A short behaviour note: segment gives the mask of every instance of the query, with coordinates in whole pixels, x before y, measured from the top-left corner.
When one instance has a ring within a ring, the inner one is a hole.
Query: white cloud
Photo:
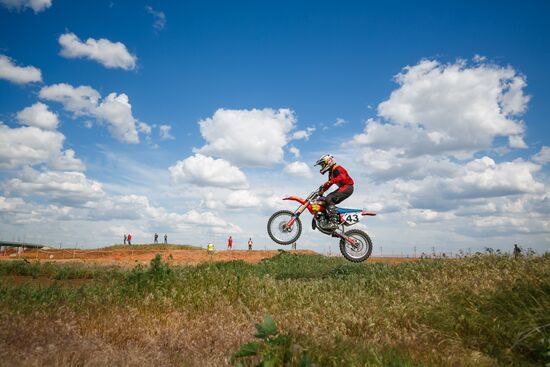
[[[88,38],[84,44],[74,33],[65,33],[59,37],[59,43],[62,47],[60,55],[67,58],[87,58],[98,62],[108,68],[121,68],[125,70],[131,70],[135,68],[137,57],[129,53],[125,45],[120,42],[112,42],[107,39],[103,39],[96,40],[92,38]]]
[[[292,136],[292,140],[302,140],[300,139],[308,140],[311,135],[316,129],[313,127],[309,127],[305,129],[307,130],[299,130],[293,133]]]
[[[65,137],[61,132],[44,130],[34,127],[11,128],[1,123],[0,124],[0,168],[5,169],[16,168],[23,165],[48,164],[51,168],[71,170],[83,170],[84,166],[82,162],[74,157],[74,151],[70,150],[62,150]]]
[[[79,172],[67,172],[45,171],[41,172],[31,168],[26,167],[19,173],[18,177],[7,181],[4,187],[10,192],[16,192],[22,195],[27,196],[36,195],[46,197],[50,201],[64,204],[77,203],[83,203],[103,198],[105,194],[100,183],[87,179],[83,173]]]
[[[270,166],[275,163],[282,162],[284,153],[283,148],[289,140],[287,135],[293,128],[295,124],[295,117],[293,112],[288,109],[273,110],[273,109],[232,110],[218,109],[212,117],[199,122],[201,134],[207,143],[202,147],[193,151],[220,157],[235,163],[251,166]]]
[[[82,86],[75,88],[67,84],[56,84],[42,88],[39,94],[40,98],[62,103],[65,110],[71,112],[76,116],[92,116],[107,123],[108,129],[113,137],[118,140],[127,143],[139,143],[139,138],[137,129],[138,121],[132,116],[132,107],[126,94],[111,93],[106,97],[101,100],[101,95],[94,89],[88,86]],[[143,130],[143,125],[139,127]]]
[[[14,64],[12,60],[8,57],[4,55],[0,55],[0,79],[4,79],[18,84],[22,84],[34,82],[42,82],[42,77],[40,69],[36,68],[32,66],[21,67]]]
[[[210,186],[223,187],[233,189],[240,189],[248,187],[246,176],[241,170],[223,159],[217,159],[200,154],[196,154],[183,160],[176,162],[176,165],[169,167],[170,174],[173,182],[178,183],[191,183],[200,186]]]
[[[159,127],[159,131],[160,139],[163,140],[173,140],[176,138],[170,134],[172,126],[168,125],[160,125]]]
[[[255,194],[250,191],[246,190],[237,190],[239,191],[234,191],[229,194],[225,202],[226,205],[231,208],[251,208],[259,206],[261,202],[259,198]]]
[[[145,8],[148,13],[152,15],[153,15],[154,19],[155,20],[153,25],[156,30],[159,31],[163,30],[166,24],[166,17],[163,11],[155,11],[151,6],[147,5]]]
[[[390,98],[378,105],[378,114],[390,123],[385,123],[373,120],[368,121],[364,133],[355,137],[355,142],[377,148],[401,148],[404,155],[412,156],[426,154],[452,154],[459,158],[464,158],[479,150],[491,148],[494,139],[499,136],[509,137],[511,147],[523,147],[525,144],[522,139],[524,128],[523,122],[514,118],[525,111],[529,97],[523,94],[523,90],[526,85],[525,78],[510,67],[501,67],[490,64],[479,64],[471,66],[462,61],[445,65],[433,60],[422,60],[416,65],[407,67],[394,78],[399,85],[398,89],[392,92]]]
[[[139,122],[138,127],[140,132],[146,135],[150,135],[152,131],[152,130],[151,126],[143,122]]]
[[[0,0],[0,3],[7,7],[8,9],[21,10],[28,8],[32,9],[36,14],[48,8],[52,5],[52,0]]]
[[[539,152],[535,155],[534,155],[532,159],[536,162],[541,164],[544,165],[550,162],[550,147],[546,146],[543,146]]]
[[[337,126],[341,126],[348,123],[345,119],[341,118],[337,118],[335,124],[334,122],[334,126],[339,127]]]
[[[510,162],[496,163],[493,159],[486,157],[473,160],[464,165],[455,165],[454,172],[447,177],[440,176],[426,175],[423,179],[406,181],[398,181],[394,186],[395,190],[404,194],[408,197],[408,201],[412,208],[429,209],[439,211],[455,210],[473,203],[479,204],[481,200],[487,204],[493,198],[501,198],[509,196],[531,194],[544,194],[545,187],[543,183],[537,181],[532,174],[540,170],[540,166],[520,159]]]
[[[109,131],[113,137],[120,141],[128,143],[139,143],[139,139],[136,127],[136,121],[132,114],[131,107],[127,94],[122,93],[118,95],[115,93],[110,93],[100,104],[95,111],[94,115],[107,122]]]
[[[48,106],[38,101],[37,103],[18,112],[16,116],[19,123],[24,125],[33,126],[47,130],[56,130],[59,122],[58,117],[56,114],[48,110]]]
[[[76,88],[68,84],[62,83],[43,87],[39,93],[39,98],[54,101],[63,104],[64,109],[73,113],[78,116],[83,115],[88,115],[93,114],[99,102],[101,95],[94,89],[88,86],[80,86]]]
[[[310,178],[313,176],[310,168],[306,163],[298,161],[285,165],[284,172],[285,172],[294,176],[306,178]]]
[[[294,156],[296,159],[300,158],[301,154],[299,149],[293,146],[290,146],[289,148],[289,152],[294,155]]]

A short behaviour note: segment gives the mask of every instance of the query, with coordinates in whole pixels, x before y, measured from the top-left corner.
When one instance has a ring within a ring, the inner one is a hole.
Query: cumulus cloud
[[[52,0],[0,0],[0,3],[6,7],[11,10],[23,10],[26,8],[30,8],[36,13],[43,11],[48,8],[52,5]]]
[[[250,208],[257,207],[261,203],[259,198],[255,194],[248,190],[238,190],[230,193],[227,198],[225,202],[226,205],[231,208]]]
[[[310,168],[306,163],[298,161],[285,165],[284,172],[294,176],[306,178],[310,178],[313,176]]]
[[[4,79],[17,84],[23,84],[42,81],[42,77],[40,69],[36,68],[32,66],[27,66],[23,67],[15,65],[11,58],[4,55],[0,55],[0,79]]]
[[[270,166],[275,163],[282,162],[284,153],[283,148],[290,140],[287,134],[295,127],[295,117],[293,112],[288,109],[273,110],[268,108],[261,110],[256,109],[248,110],[230,110],[218,109],[213,116],[199,122],[201,134],[206,141],[206,145],[193,151],[195,152],[220,157],[233,163],[251,166]]]
[[[65,110],[73,113],[78,116],[83,115],[89,115],[93,114],[99,102],[101,95],[94,89],[88,86],[84,86],[74,87],[68,84],[62,83],[44,87],[40,90],[39,95],[40,98],[61,103]]]
[[[7,181],[4,187],[8,192],[14,192],[26,196],[40,196],[47,197],[49,201],[65,204],[76,203],[83,203],[103,198],[105,194],[100,183],[87,179],[83,173],[79,172],[38,171],[29,167],[26,167],[19,173],[18,177]]]
[[[138,127],[140,132],[146,135],[150,135],[152,131],[152,130],[151,126],[143,122],[139,122]]]
[[[168,125],[160,125],[159,128],[159,135],[161,140],[173,140],[176,138],[170,134],[172,126]]]
[[[48,106],[40,102],[37,102],[31,106],[26,108],[22,110],[17,113],[16,117],[20,124],[31,126],[33,126],[47,130],[56,130],[59,122],[58,117],[56,114],[48,110]]]
[[[184,160],[179,161],[173,166],[169,167],[171,178],[174,183],[189,183],[201,186],[210,186],[223,187],[233,189],[240,189],[248,187],[246,176],[240,169],[232,165],[227,161],[223,159],[217,159],[200,154],[196,154]]]
[[[40,98],[61,103],[66,111],[72,112],[76,116],[92,116],[106,123],[111,136],[122,142],[129,143],[139,143],[139,138],[137,129],[138,121],[132,116],[132,107],[126,94],[111,93],[102,99],[100,94],[94,89],[88,86],[80,86],[76,88],[67,84],[61,83],[42,88],[39,94]]]
[[[300,158],[301,154],[300,155],[300,150],[294,146],[290,146],[289,148],[289,152],[294,155],[295,158]]]
[[[164,13],[165,12],[154,10],[151,6],[147,5],[145,8],[147,12],[153,16],[154,18],[154,22],[153,27],[154,25],[155,30],[159,31],[163,30],[166,24],[166,17]]]
[[[302,140],[300,139],[308,140],[311,135],[316,129],[313,127],[309,127],[305,130],[301,130],[295,131],[292,135],[292,140]]]
[[[534,155],[532,159],[536,162],[541,164],[544,165],[550,162],[550,147],[546,146],[543,146],[539,152],[535,155]]]
[[[118,95],[115,93],[110,93],[97,107],[94,112],[95,116],[108,123],[108,128],[112,136],[117,140],[128,143],[139,143],[139,139],[136,127],[136,120],[132,114],[131,107],[128,96],[126,94],[122,93]]]
[[[92,38],[88,38],[84,44],[74,33],[65,33],[59,37],[59,43],[62,48],[59,55],[68,58],[87,58],[98,62],[108,68],[120,68],[126,70],[133,70],[136,66],[137,57],[129,53],[125,45],[120,42],[112,42],[107,39],[103,39],[96,40]]]
[[[478,203],[480,199],[487,203],[491,198],[495,198],[525,194],[543,194],[545,189],[544,184],[536,180],[533,174],[541,169],[539,165],[519,159],[511,162],[496,163],[493,159],[486,156],[479,159],[472,160],[465,165],[456,165],[454,173],[448,177],[441,177],[427,176],[421,180],[401,181],[395,184],[396,191],[407,194],[410,204],[413,208],[430,209],[440,211],[455,210],[472,202]]]
[[[376,148],[401,148],[404,155],[415,156],[426,154],[452,154],[460,159],[470,156],[476,151],[491,148],[494,139],[499,136],[509,137],[509,143],[512,148],[525,147],[522,137],[524,130],[523,122],[516,118],[525,111],[529,98],[522,92],[526,85],[525,77],[519,74],[512,67],[502,67],[490,64],[478,64],[471,66],[464,61],[448,64],[442,64],[434,60],[422,60],[416,65],[407,67],[394,78],[400,87],[392,92],[389,99],[379,104],[377,114],[387,122],[369,119],[363,134],[356,135],[354,139],[356,143]]]
[[[55,169],[78,170],[83,170],[84,166],[82,162],[74,157],[74,150],[62,150],[65,136],[59,132],[55,131],[49,131],[34,127],[11,128],[5,125],[0,122],[0,168],[5,169],[11,169],[26,165],[46,164]]]

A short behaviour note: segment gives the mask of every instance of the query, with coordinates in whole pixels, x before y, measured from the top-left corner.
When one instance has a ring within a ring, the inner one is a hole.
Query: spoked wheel
[[[344,233],[345,235],[352,238],[356,241],[355,247],[343,239],[340,240],[340,250],[343,256],[348,260],[352,262],[361,262],[367,259],[371,254],[373,247],[372,242],[369,236],[363,231],[354,229]]]
[[[287,227],[287,223],[294,217],[294,213],[284,210],[283,211],[279,211],[273,214],[268,221],[267,228],[270,238],[275,242],[282,245],[288,245],[294,243],[300,237],[302,229],[302,224],[299,218],[297,218],[291,227]]]

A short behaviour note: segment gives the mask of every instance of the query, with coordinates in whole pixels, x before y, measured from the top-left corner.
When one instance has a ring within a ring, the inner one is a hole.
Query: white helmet
[[[322,157],[318,159],[314,166],[320,165],[321,168],[319,173],[324,174],[331,169],[330,168],[334,166],[336,163],[333,156],[328,154],[327,154],[322,156]]]

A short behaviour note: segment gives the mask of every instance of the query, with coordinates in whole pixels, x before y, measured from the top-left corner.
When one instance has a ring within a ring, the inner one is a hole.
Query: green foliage
[[[299,345],[293,343],[292,338],[288,335],[278,333],[275,322],[268,314],[262,322],[256,325],[256,332],[255,337],[261,340],[259,342],[255,341],[244,344],[241,347],[232,357],[232,361],[238,366],[248,366],[252,365],[264,367],[286,366],[293,365],[307,367],[312,366],[312,360],[308,353],[302,349]]]
[[[127,279],[128,284],[139,291],[143,291],[157,293],[164,293],[163,291],[169,286],[173,278],[173,272],[168,263],[162,261],[160,253],[158,254],[151,260],[149,268],[145,268],[139,265],[137,266],[128,274]]]
[[[503,365],[536,366],[550,364],[550,318],[550,255],[514,258],[504,255],[484,255],[452,260],[427,260],[391,266],[373,263],[352,264],[341,258],[329,258],[316,255],[299,255],[282,252],[276,256],[257,264],[249,264],[241,261],[204,263],[196,266],[169,266],[158,254],[147,267],[139,265],[132,269],[18,261],[0,261],[0,308],[6,320],[12,315],[29,315],[36,312],[56,318],[59,310],[71,309],[77,319],[80,314],[84,325],[94,325],[93,319],[103,320],[102,309],[115,316],[138,312],[145,314],[131,319],[138,324],[153,325],[167,314],[184,315],[191,321],[177,331],[192,325],[202,331],[207,330],[213,318],[221,325],[234,322],[229,337],[242,339],[243,333],[250,333],[245,321],[269,314],[278,322],[266,317],[256,327],[256,338],[243,345],[234,355],[234,363],[248,366],[257,364],[339,366],[434,366],[445,365],[486,366]],[[22,275],[37,281],[9,284],[8,276]],[[124,330],[127,324],[116,326]],[[87,279],[83,283],[73,279]]]

